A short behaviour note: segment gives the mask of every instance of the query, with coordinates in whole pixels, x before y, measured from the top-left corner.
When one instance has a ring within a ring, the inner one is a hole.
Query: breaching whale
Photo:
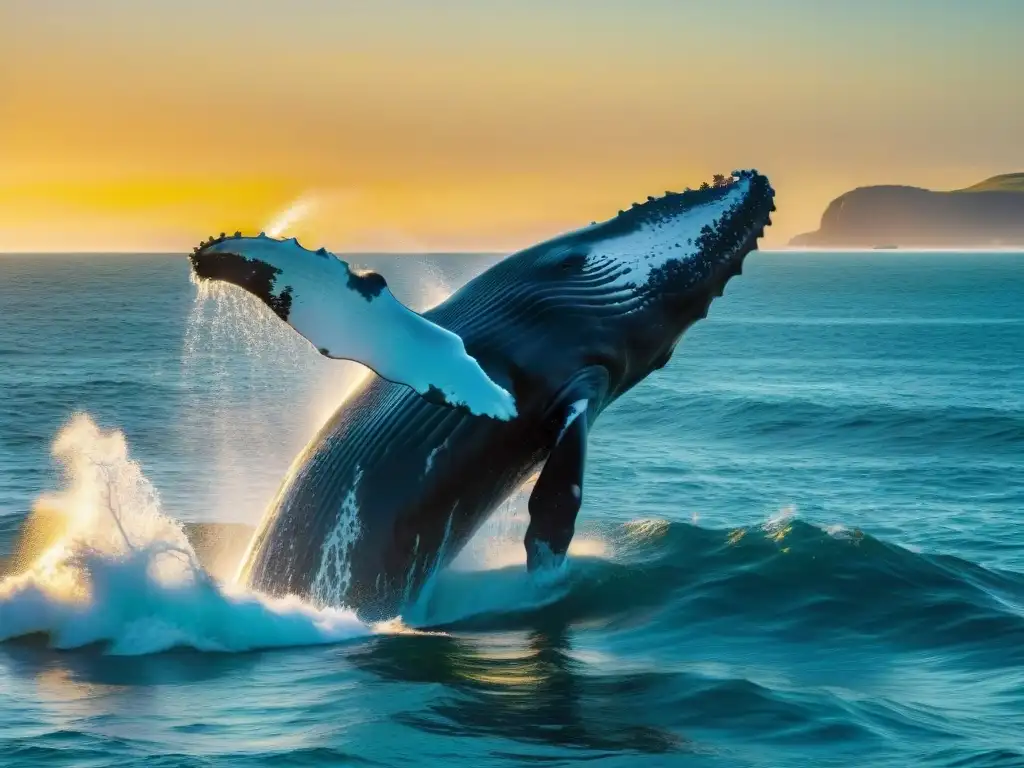
[[[250,587],[274,595],[295,594],[322,605],[347,605],[369,621],[392,617],[417,596],[431,575],[451,561],[489,515],[530,476],[541,470],[528,502],[530,520],[524,542],[529,570],[562,561],[569,546],[582,500],[587,437],[600,412],[669,359],[684,330],[703,317],[770,223],[774,194],[767,178],[755,171],[739,171],[693,190],[649,198],[608,220],[549,240],[507,257],[467,283],[422,318],[460,337],[466,351],[499,388],[514,396],[517,417],[506,420],[476,414],[374,376],[336,411],[294,462],[251,540],[238,576]],[[287,288],[294,301],[315,295],[319,306],[330,307],[334,255],[304,250],[293,241],[235,236],[204,244],[190,257],[196,277],[233,282],[258,296],[317,347],[362,330],[356,314],[349,329],[334,326],[330,311],[298,322],[271,302]],[[253,271],[263,264],[280,271],[276,290],[254,289]],[[300,265],[312,279],[301,286],[288,283],[290,264]],[[403,345],[405,354],[430,357],[432,350]],[[362,276],[383,289],[383,278]]]

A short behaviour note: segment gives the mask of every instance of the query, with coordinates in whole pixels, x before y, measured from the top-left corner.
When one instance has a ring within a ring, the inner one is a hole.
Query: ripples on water
[[[340,612],[330,620],[309,607],[269,604],[204,577],[227,576],[263,506],[303,441],[361,375],[354,366],[322,360],[272,322],[245,336],[221,307],[194,304],[184,260],[167,258],[6,258],[0,262],[0,362],[0,552],[10,554],[27,511],[43,492],[62,486],[47,452],[73,411],[87,411],[104,429],[123,428],[137,474],[116,450],[99,455],[118,474],[135,560],[111,526],[91,471],[63,486],[96,520],[74,566],[86,568],[98,596],[84,618],[0,589],[0,635],[12,635],[15,617],[48,632],[0,645],[0,764],[9,765],[523,764],[597,759],[607,765],[860,765],[1024,766],[1024,537],[1024,258],[1013,255],[754,255],[746,273],[687,337],[671,364],[603,415],[591,438],[585,505],[570,567],[551,583],[537,584],[523,573],[520,539],[525,523],[522,496],[493,520],[406,619],[432,634],[403,634],[401,626],[366,628]],[[429,305],[485,262],[460,258],[375,260],[407,300]],[[187,650],[144,654],[168,645],[243,649],[288,644],[342,641],[316,647],[222,653]],[[155,576],[150,571],[170,540],[187,567]],[[100,431],[71,447],[86,455],[113,435]],[[56,532],[38,525],[43,550]]]

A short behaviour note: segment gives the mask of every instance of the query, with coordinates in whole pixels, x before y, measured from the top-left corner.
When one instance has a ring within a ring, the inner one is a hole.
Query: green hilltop
[[[997,175],[969,187],[956,191],[965,192],[1024,192],[1024,173],[1010,173],[1008,174]]]

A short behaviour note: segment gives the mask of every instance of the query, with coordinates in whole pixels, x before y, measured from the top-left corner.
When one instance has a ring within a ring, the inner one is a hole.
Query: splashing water
[[[299,223],[312,218],[324,218],[325,213],[330,215],[336,225],[338,217],[351,221],[355,216],[351,209],[364,195],[359,189],[341,188],[322,188],[306,191],[273,217],[271,221],[263,229],[269,237],[282,237]]]
[[[309,343],[284,324],[256,298],[230,284],[203,281],[199,286],[187,323],[182,352],[182,369],[192,405],[181,416],[179,452],[194,450],[195,441],[200,440],[210,448],[215,481],[203,485],[198,503],[211,511],[213,519],[255,523],[275,492],[277,482],[305,442],[352,392],[370,377],[369,371],[356,363],[327,359],[314,352]],[[268,398],[294,406],[284,409],[267,409]]]
[[[294,201],[291,205],[275,217],[265,229],[267,235],[274,238],[279,237],[292,226],[309,215],[317,205],[318,201],[316,197],[310,196],[303,196]]]
[[[43,500],[47,508],[58,514],[62,528],[55,542],[21,574],[0,582],[0,641],[31,634],[45,634],[53,647],[66,649],[101,643],[113,654],[144,654],[181,646],[211,651],[236,651],[271,647],[335,643],[377,632],[403,631],[400,625],[370,627],[360,622],[349,610],[331,608],[315,609],[294,598],[274,599],[217,583],[201,566],[180,524],[161,511],[158,495],[135,462],[129,459],[122,433],[102,430],[86,415],[76,415],[60,433],[53,446],[54,456],[63,463],[68,488]]]
[[[192,451],[198,439],[212,450],[211,465],[216,481],[204,484],[198,503],[212,512],[212,518],[255,524],[277,490],[276,479],[281,478],[307,441],[349,396],[370,380],[372,373],[358,363],[324,358],[256,298],[231,284],[194,280],[197,291],[187,323],[182,350],[182,369],[192,405],[182,415],[179,452]],[[393,287],[404,303],[420,312],[447,299],[453,288],[434,264],[418,263],[414,272],[401,274]],[[290,408],[266,408],[267,399],[290,404]]]
[[[78,414],[60,431],[51,450],[65,470],[64,490],[41,498],[36,508],[51,516],[48,546],[30,560],[22,556],[23,571],[0,582],[0,642],[25,635],[44,635],[50,645],[61,650],[101,644],[108,653],[129,655],[153,653],[176,647],[225,652],[274,647],[336,643],[373,634],[405,632],[482,613],[525,608],[558,600],[569,587],[568,568],[540,576],[526,573],[521,541],[530,482],[480,531],[454,565],[455,580],[435,577],[405,618],[369,626],[345,608],[317,608],[295,597],[273,599],[218,579],[202,566],[180,523],[163,511],[158,493],[129,454],[122,432],[102,430],[86,415]],[[282,388],[282,397],[303,404],[311,433],[371,374],[359,365],[322,358],[250,295],[231,286],[203,282],[198,289],[184,338],[182,364],[194,403],[181,418],[192,425],[179,434],[187,440],[200,435],[215,448],[214,482],[199,503],[212,509],[214,519],[253,519],[261,509],[247,492],[256,473],[267,474],[268,451],[279,452],[270,463],[288,464],[302,445],[281,444],[281,426],[268,418],[251,419],[268,387],[267,368],[277,373],[269,385]],[[421,310],[443,301],[452,290],[428,264],[409,303]],[[576,554],[600,554],[603,545],[580,538],[572,547]],[[491,587],[483,600],[476,578],[486,570]],[[217,573],[233,573],[233,564],[211,565]],[[293,412],[280,414],[281,419],[296,419]]]

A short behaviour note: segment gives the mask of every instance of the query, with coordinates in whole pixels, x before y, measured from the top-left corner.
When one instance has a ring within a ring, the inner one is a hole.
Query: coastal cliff
[[[983,247],[1024,246],[1024,173],[1012,173],[993,177],[968,188],[951,191],[934,191],[916,187],[887,185],[861,187],[845,193],[831,202],[824,213],[818,230],[796,236],[790,242],[790,246],[811,247]]]

